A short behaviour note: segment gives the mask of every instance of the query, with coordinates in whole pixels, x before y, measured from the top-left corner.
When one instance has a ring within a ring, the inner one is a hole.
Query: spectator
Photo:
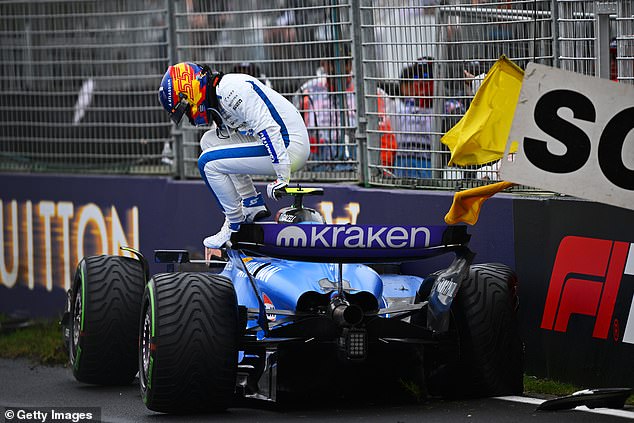
[[[401,72],[399,84],[400,94],[397,100],[393,120],[393,127],[397,143],[397,149],[394,165],[394,176],[404,178],[431,178],[431,156],[433,124],[433,66],[430,58],[423,58],[416,63],[405,67]]]
[[[277,0],[278,8],[281,12],[264,31],[264,48],[263,52],[268,61],[266,72],[272,79],[274,89],[284,94],[296,92],[304,80],[314,73],[324,55],[322,51],[325,42],[351,38],[347,24],[351,20],[345,7],[324,7],[324,0],[302,0],[300,8],[296,0]]]
[[[317,77],[306,82],[302,85],[294,99],[294,103],[302,115],[309,132],[311,147],[311,154],[309,158],[313,163],[309,170],[318,171],[338,171],[353,170],[356,162],[356,144],[352,143],[356,126],[356,101],[352,73],[352,61],[348,46],[335,43],[329,43]],[[385,149],[382,153],[383,166],[391,166],[393,153],[387,150],[395,147],[389,120],[385,112],[386,108],[387,95],[382,89],[377,89],[379,120],[379,130],[383,132],[381,143]]]
[[[610,69],[610,80],[618,82],[618,73],[617,50],[617,42],[616,38],[612,38],[609,45]]]
[[[482,84],[487,74],[480,69],[479,62],[473,60],[464,71],[465,83],[466,87],[465,92],[472,97],[474,96]],[[490,181],[500,180],[499,170],[502,159],[493,162],[478,166],[475,172],[475,179]],[[507,161],[511,162],[514,160],[515,153],[508,153]]]
[[[463,70],[464,82],[464,92],[466,96],[473,97],[481,85],[483,81],[486,76],[486,72],[483,71],[482,66],[478,60],[474,60],[466,63]]]
[[[448,99],[444,101],[441,109],[434,112],[434,101],[433,58],[425,57],[404,68],[401,72],[399,83],[399,92],[392,121],[392,125],[396,140],[397,149],[395,157],[393,175],[402,178],[412,178],[417,179],[432,178],[431,168],[432,134],[447,130],[450,125],[448,121],[449,115],[455,115],[464,114],[464,105],[456,99]],[[444,114],[441,120],[434,118],[440,113]]]
[[[189,37],[187,54],[199,60],[208,62],[219,59],[215,57],[213,45],[222,44],[222,29],[227,25],[231,15],[227,13],[230,9],[228,0],[217,0],[213,1],[205,0],[185,0],[184,5],[184,14],[187,20],[186,23],[188,30],[182,35]]]

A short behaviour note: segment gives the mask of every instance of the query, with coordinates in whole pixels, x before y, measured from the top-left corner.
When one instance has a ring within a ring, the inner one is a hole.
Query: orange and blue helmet
[[[178,126],[185,114],[188,118],[191,124],[197,126],[205,126],[211,124],[208,96],[208,80],[214,76],[207,66],[187,62],[183,62],[168,67],[159,87],[159,100],[165,110],[170,114],[170,118]]]

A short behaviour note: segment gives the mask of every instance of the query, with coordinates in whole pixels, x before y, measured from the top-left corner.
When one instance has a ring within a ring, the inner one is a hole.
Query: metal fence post
[[[553,67],[558,69],[560,66],[560,62],[559,27],[558,21],[559,15],[559,11],[558,4],[557,0],[552,0],[551,5],[551,29],[553,42],[552,45]]]
[[[606,79],[610,79],[610,60],[609,56],[610,34],[610,14],[617,14],[617,3],[613,1],[609,2],[605,1],[595,1],[595,53],[596,67],[595,76]]]
[[[355,78],[354,82],[356,95],[355,98],[355,103],[357,118],[357,127],[355,133],[355,142],[358,149],[359,171],[359,182],[365,185],[368,183],[368,158],[367,133],[366,131],[367,121],[365,105],[365,89],[364,84],[365,76],[363,70],[363,57],[364,59],[362,40],[362,26],[360,6],[360,0],[351,0],[351,7],[352,37],[352,48],[354,72]]]
[[[174,157],[174,166],[172,166],[172,171],[175,177],[181,179],[185,179],[185,173],[184,158],[185,156],[182,131],[177,130],[173,124],[171,133],[174,141],[173,151]],[[167,32],[168,42],[168,65],[175,63],[177,59],[177,44],[176,33],[175,10],[174,1],[166,0],[167,8],[167,20],[168,28]]]

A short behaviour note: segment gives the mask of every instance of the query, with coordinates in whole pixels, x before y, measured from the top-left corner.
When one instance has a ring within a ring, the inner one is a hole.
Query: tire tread
[[[116,385],[131,383],[137,371],[138,325],[141,301],[145,284],[145,278],[142,265],[138,260],[121,256],[100,255],[84,257],[85,265],[84,330],[80,338],[82,352],[78,366],[74,367],[74,374],[77,380],[93,384]]]
[[[186,413],[226,409],[233,396],[237,366],[238,319],[236,295],[232,283],[227,279],[216,274],[192,273],[159,274],[154,276],[156,309],[156,358],[151,390],[146,404],[151,410],[174,413]]]

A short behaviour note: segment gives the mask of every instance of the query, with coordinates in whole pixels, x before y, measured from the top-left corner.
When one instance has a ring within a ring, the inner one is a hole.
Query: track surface
[[[304,422],[348,422],[352,421],[377,422],[475,422],[498,423],[516,422],[589,423],[625,422],[634,420],[634,410],[631,406],[623,410],[595,410],[601,413],[574,410],[554,412],[537,412],[535,404],[495,399],[456,401],[429,400],[421,404],[405,405],[352,403],[329,403],[326,398],[315,399],[315,403],[281,410],[259,404],[239,405],[223,413],[214,415],[170,416],[148,411],[141,400],[138,384],[122,387],[100,387],[76,383],[69,368],[35,366],[24,360],[10,360],[0,359],[0,410],[2,414],[2,422],[11,420],[5,420],[3,407],[100,407],[102,422],[158,422],[162,421],[179,422],[224,421],[239,422],[283,422],[300,420]]]

